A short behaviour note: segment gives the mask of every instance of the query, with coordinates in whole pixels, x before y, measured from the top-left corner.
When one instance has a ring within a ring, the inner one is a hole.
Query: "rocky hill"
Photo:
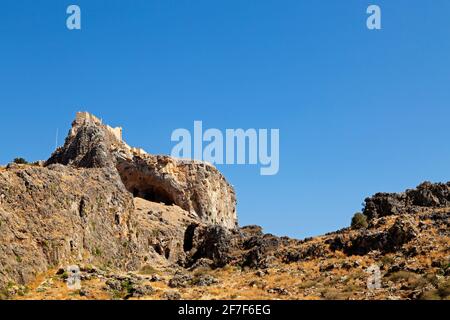
[[[78,113],[63,147],[57,149],[45,163],[29,164],[11,164],[0,170],[0,297],[20,299],[448,299],[450,295],[450,184],[425,183],[412,190],[397,194],[379,193],[365,200],[363,212],[356,215],[351,227],[319,237],[301,240],[264,234],[259,226],[239,227],[237,223],[235,191],[218,170],[210,164],[148,154],[144,150],[128,146],[122,139],[122,129],[109,127],[89,113]],[[80,266],[81,289],[69,289],[66,284],[70,264]]]

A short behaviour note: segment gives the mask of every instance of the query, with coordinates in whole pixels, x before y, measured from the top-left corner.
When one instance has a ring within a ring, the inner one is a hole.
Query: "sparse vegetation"
[[[330,287],[332,288],[324,288],[321,292],[322,296],[327,300],[348,300],[351,295],[351,293],[347,292],[343,292],[337,289]]]
[[[450,298],[450,279],[446,279],[448,280],[442,282],[438,287],[437,292],[439,296],[443,299],[447,299]]]
[[[430,290],[423,293],[420,298],[423,300],[449,300],[450,298],[450,279],[449,279],[442,281],[438,286],[438,288],[434,290]]]
[[[360,212],[356,212],[358,213],[355,213],[353,217],[352,216],[351,227],[354,229],[363,229],[368,227],[367,216]]]
[[[301,282],[299,286],[298,287],[303,290],[303,289],[307,289],[313,287],[317,285],[317,281],[312,280],[309,280]]]
[[[391,274],[387,277],[390,281],[396,282],[401,281],[407,281],[411,279],[416,277],[416,275],[414,273],[402,270]]]
[[[26,295],[29,291],[29,287],[27,286],[18,285],[13,282],[8,282],[8,283],[5,288],[0,289],[0,300],[5,300],[13,298],[15,296],[19,296],[21,297]]]
[[[402,284],[402,288],[408,290],[418,290],[422,289],[426,287],[433,282],[433,277],[429,276],[431,275],[425,276],[419,275],[412,272],[404,271],[398,271],[388,276],[387,279],[394,282]]]
[[[383,256],[380,260],[383,265],[390,265],[394,263],[395,261],[396,260],[392,257],[388,255],[384,256]]]
[[[23,158],[21,157],[17,157],[19,158],[15,158],[13,161],[13,163],[18,164],[29,164],[29,162]]]
[[[69,273],[66,271],[64,271],[60,276],[63,281],[67,280],[69,276]]]
[[[93,254],[98,257],[100,257],[102,254],[102,252],[100,248],[96,247],[94,250]]]

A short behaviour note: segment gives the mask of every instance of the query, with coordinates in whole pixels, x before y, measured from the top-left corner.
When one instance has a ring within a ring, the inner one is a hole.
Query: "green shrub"
[[[351,227],[354,229],[361,229],[366,228],[368,227],[367,216],[360,212],[357,212],[353,217],[351,223]]]
[[[28,164],[28,160],[27,162],[24,158],[18,157],[20,158],[16,158],[12,161],[16,164]]]
[[[64,271],[61,275],[61,279],[63,280],[67,280],[69,277],[69,273],[66,271]]]
[[[94,250],[93,254],[98,257],[102,256],[102,252],[100,248],[96,247]]]

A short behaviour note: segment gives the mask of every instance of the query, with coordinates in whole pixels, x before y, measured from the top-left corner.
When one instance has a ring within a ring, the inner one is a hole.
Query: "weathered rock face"
[[[103,125],[100,120],[86,113],[81,113],[77,117],[63,147],[58,149],[44,165],[10,165],[6,168],[0,167],[0,300],[5,290],[24,293],[19,286],[8,287],[8,282],[20,285],[29,283],[36,275],[54,267],[66,267],[72,264],[81,265],[83,281],[98,276],[93,282],[104,282],[107,291],[115,298],[118,290],[125,298],[156,294],[147,281],[164,281],[166,286],[189,290],[189,286],[204,286],[202,290],[219,282],[224,291],[250,287],[264,289],[264,293],[283,295],[297,292],[302,283],[293,283],[292,279],[311,280],[320,286],[324,277],[316,272],[325,273],[330,280],[328,286],[341,286],[342,292],[347,292],[342,280],[344,272],[361,273],[363,267],[378,263],[389,273],[402,271],[422,273],[426,270],[440,269],[440,277],[449,275],[448,252],[450,217],[450,184],[437,184],[425,183],[414,189],[399,194],[381,193],[367,199],[364,213],[369,219],[367,226],[359,229],[347,228],[319,237],[309,238],[302,241],[264,234],[259,226],[236,228],[235,194],[232,188],[214,167],[203,162],[178,160],[170,157],[149,155],[142,150],[130,147],[122,141],[121,129]],[[238,274],[225,270],[216,270],[215,275],[225,271],[225,282],[203,273],[202,269],[223,267],[228,264],[243,267]],[[240,279],[252,268],[260,269],[251,273],[262,281],[241,282],[230,287],[222,286],[232,278]],[[289,290],[278,286],[278,277],[265,277],[272,272],[289,277],[285,284],[290,286]],[[317,296],[325,288],[304,288],[305,295]],[[166,291],[161,298],[180,299],[180,294]],[[266,288],[265,281],[277,278],[277,287]],[[403,296],[410,298],[418,297],[424,292],[415,290]],[[165,274],[161,277],[152,274],[155,269]],[[362,285],[357,292],[364,292],[366,284],[365,278]],[[289,274],[285,273],[290,264],[295,264]],[[171,278],[168,282],[165,276],[171,274]],[[441,285],[431,288],[442,290]]]
[[[186,230],[184,246],[187,256],[185,266],[190,267],[197,265],[201,262],[207,260],[211,261],[211,267],[222,267],[228,264],[238,265],[242,267],[259,268],[266,268],[270,265],[270,261],[278,254],[281,248],[293,243],[297,243],[297,240],[276,237],[270,234],[263,234],[262,229],[257,226],[249,226],[238,229],[231,230],[218,226],[201,226],[193,224]]]
[[[441,183],[433,184],[429,182],[424,182],[415,189],[408,190],[403,193],[378,193],[373,196],[365,200],[366,205],[363,213],[370,219],[392,215],[397,215],[403,213],[414,213],[423,208],[431,208],[448,207],[450,204],[450,183],[445,184]]]
[[[80,170],[55,164],[47,168],[35,167],[18,168],[0,172],[0,286],[10,281],[23,284],[33,279],[37,273],[46,271],[50,267],[65,263],[83,261],[116,267],[127,268],[126,264],[136,263],[122,245],[128,241],[133,231],[130,225],[133,209],[133,199],[124,189],[117,174],[110,172],[106,169],[98,169]]]
[[[377,193],[372,197],[365,200],[366,205],[365,206],[363,213],[370,219],[391,215],[396,215],[406,211],[406,194],[402,193]]]
[[[93,122],[86,122],[81,124],[75,121],[74,126],[66,140],[65,145],[61,148],[57,149],[46,163],[46,165],[55,164],[71,165],[75,167],[86,168],[100,168],[104,167],[109,168],[114,168],[114,160],[109,150],[111,143],[111,136],[99,125]]]
[[[100,120],[88,113],[78,113],[63,147],[57,149],[44,166],[18,165],[0,169],[0,289],[8,282],[25,284],[49,268],[74,263],[87,263],[124,270],[137,270],[148,265],[163,268],[185,263],[186,255],[184,244],[186,230],[193,224],[203,227],[208,224],[218,225],[227,230],[236,227],[235,195],[233,189],[213,166],[200,162],[179,160],[164,156],[152,156],[140,149],[132,148],[121,140],[121,128],[112,128],[102,124]]]
[[[188,253],[187,266],[190,266],[200,259],[204,258],[212,260],[214,267],[222,267],[230,262],[232,258],[231,256],[231,252],[236,250],[235,243],[233,247],[233,234],[228,230],[219,226],[208,226],[204,227],[193,224],[186,231],[184,243],[184,248]]]
[[[135,156],[131,159],[116,157],[117,168],[127,189],[136,196],[155,202],[161,202],[169,205],[174,204],[189,212],[196,214],[205,223],[215,224],[230,228],[236,228],[237,222],[235,205],[236,200],[234,191],[217,169],[206,163],[180,160],[165,156],[157,156],[148,155],[141,157]]]
[[[369,232],[363,232],[359,235],[344,244],[340,249],[341,250],[350,255],[364,255],[371,251],[376,250],[386,253],[393,252],[400,249],[405,244],[417,237],[418,233],[412,222],[405,218],[397,218],[397,219],[392,227],[385,231]]]
[[[450,205],[450,183],[442,184],[444,183],[438,183],[434,184],[429,182],[424,182],[415,189],[409,190],[406,193],[407,198],[412,204],[412,205],[424,207],[446,207]]]
[[[132,221],[133,226],[132,228],[133,232],[127,247],[136,260],[143,263],[140,267],[150,266],[160,268],[172,267],[175,265],[183,265],[186,258],[184,247],[184,239],[185,233],[189,226],[195,223],[199,223],[197,217],[187,212],[176,206],[168,206],[152,202],[139,198],[134,199],[135,208]]]
[[[125,188],[117,172],[108,168],[81,169],[57,164],[46,167],[22,166],[0,171],[0,290],[8,283],[25,284],[33,280],[36,275],[50,268],[82,263],[122,270],[139,270],[148,265],[162,269],[184,263],[186,256],[184,248],[184,238],[187,227],[195,223],[203,226],[196,216],[176,206],[168,206],[133,197]]]
[[[155,156],[147,154],[143,150],[130,147],[121,140],[121,135],[117,133],[120,128],[113,128],[103,125],[100,120],[91,115],[84,113],[79,113],[66,140],[65,145],[57,150],[47,162],[47,165],[57,163],[79,167],[92,168],[102,167],[115,168],[119,173],[125,186],[134,196],[139,197],[155,202],[161,202],[169,205],[174,204],[189,212],[197,215],[202,222],[220,225],[229,228],[237,227],[236,202],[236,197],[233,189],[217,169],[211,165],[203,162],[182,160],[166,156]]]

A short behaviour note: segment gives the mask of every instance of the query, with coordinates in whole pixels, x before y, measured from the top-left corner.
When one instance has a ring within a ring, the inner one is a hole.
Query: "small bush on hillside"
[[[351,223],[351,227],[354,229],[360,229],[367,228],[368,226],[367,217],[363,214],[361,212],[357,212],[353,217]]]

